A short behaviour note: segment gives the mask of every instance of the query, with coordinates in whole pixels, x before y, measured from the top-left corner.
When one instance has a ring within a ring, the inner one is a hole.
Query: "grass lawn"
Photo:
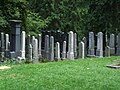
[[[0,70],[0,90],[119,90],[120,88],[120,69],[113,69],[105,67],[105,65],[111,64],[115,64],[110,60],[120,59],[120,57],[109,57],[107,58],[92,58],[77,60],[68,60],[56,62],[43,63],[35,64],[26,64],[12,65],[8,64],[8,66],[11,66],[11,69],[5,70]],[[1,64],[0,64],[1,66],[3,65]]]

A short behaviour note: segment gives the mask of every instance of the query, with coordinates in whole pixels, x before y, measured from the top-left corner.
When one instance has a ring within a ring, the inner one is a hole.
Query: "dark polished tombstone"
[[[16,52],[12,55],[9,56],[13,56],[9,58],[14,58],[20,56],[20,40],[21,26],[21,20],[10,20],[11,27],[10,38],[10,52],[11,52]],[[9,53],[11,54],[13,53]]]

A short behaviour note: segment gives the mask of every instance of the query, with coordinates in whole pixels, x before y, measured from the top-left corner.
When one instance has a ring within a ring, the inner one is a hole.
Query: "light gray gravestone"
[[[50,38],[50,61],[54,61],[54,37],[52,35]]]
[[[62,56],[62,60],[65,60],[66,58],[66,41],[63,42],[63,47]]]
[[[84,59],[85,57],[85,52],[84,51],[85,47],[84,42],[81,41],[79,44],[79,53],[78,58],[80,58]]]
[[[49,59],[49,55],[50,57],[49,53],[50,55],[49,50],[49,35],[46,35],[45,38],[45,57],[48,61]]]
[[[32,46],[33,45],[29,44],[28,49],[28,54],[27,58],[28,56],[28,61],[31,62],[32,62]]]
[[[77,58],[77,35],[78,34],[74,33],[74,42],[73,40],[74,44],[73,43],[74,46],[74,58]]]
[[[32,48],[34,45],[35,36],[32,36]]]
[[[69,37],[68,40],[69,38],[68,43],[68,49],[67,58],[70,60],[74,60],[74,48],[73,50],[74,46],[73,44],[74,44],[73,40],[74,40],[73,32],[71,30],[69,33]]]
[[[115,38],[114,34],[110,34],[110,39],[109,43],[110,51],[110,55],[115,55]]]
[[[5,43],[5,57],[9,58],[9,35],[7,34],[5,34],[5,40],[6,38]]]
[[[5,46],[4,45],[4,34],[5,33],[1,32],[1,41],[0,54],[0,63],[4,61],[3,59],[4,57]]]
[[[10,20],[11,24],[11,28],[10,39],[10,51],[12,52],[16,52],[14,53],[10,53],[14,55],[9,55],[12,56],[16,56],[13,58],[17,57],[16,58],[20,56],[20,44],[21,46],[20,42],[20,38],[21,26],[21,20]],[[10,58],[11,58],[11,57],[10,56]]]
[[[33,45],[33,62],[34,64],[38,63],[38,41],[39,40],[35,39]]]
[[[56,42],[56,46],[55,53],[55,60],[60,60],[60,43],[58,42]]]
[[[21,51],[20,49],[21,53],[21,58],[24,59],[25,59],[25,35],[26,35],[25,31],[22,31],[21,36]]]
[[[94,37],[94,33],[93,32],[89,32],[89,43],[88,56],[90,57],[94,57],[95,55],[94,44],[95,46]]]
[[[41,49],[41,42],[42,38],[41,40],[41,34],[38,34],[38,52],[39,58],[42,58]]]
[[[97,35],[97,44],[96,57],[100,58],[103,57],[103,33],[101,32],[100,31]]]
[[[87,57],[87,41],[86,37],[83,37],[82,41],[84,42],[84,47],[85,47],[84,51],[85,53],[85,57]]]
[[[118,37],[117,40],[118,38],[117,43],[117,53],[116,53],[119,57],[120,53],[120,33],[118,33]]]

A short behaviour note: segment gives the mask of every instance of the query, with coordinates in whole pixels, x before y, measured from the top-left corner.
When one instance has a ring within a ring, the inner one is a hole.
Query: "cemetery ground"
[[[106,67],[106,65],[111,64],[116,64],[116,62],[110,62],[113,60],[119,60],[120,58],[120,56],[113,56],[115,57],[96,58],[90,58],[78,60],[67,60],[55,62],[42,63],[36,64],[0,64],[0,66],[6,65],[11,67],[10,69],[2,70],[0,70],[0,90],[118,90],[120,86],[120,69],[114,69]]]

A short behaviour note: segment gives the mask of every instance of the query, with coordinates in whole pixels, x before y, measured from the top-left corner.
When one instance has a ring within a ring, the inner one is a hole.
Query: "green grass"
[[[77,60],[69,60],[57,62],[42,63],[36,64],[29,64],[11,65],[10,64],[7,66],[11,66],[13,68],[6,70],[0,70],[0,90],[119,90],[120,86],[120,69],[113,69],[105,67],[105,65],[112,64],[111,60],[120,59],[120,57],[111,57],[107,58],[93,58]]]

